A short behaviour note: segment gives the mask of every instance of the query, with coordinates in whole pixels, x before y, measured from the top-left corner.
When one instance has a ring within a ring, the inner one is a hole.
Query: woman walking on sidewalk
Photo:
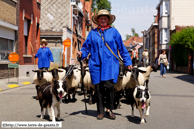
[[[165,65],[168,64],[167,55],[166,57],[165,50],[162,50],[160,56],[159,54],[158,65],[160,65],[160,73],[161,77],[164,77],[165,79],[166,67]]]
[[[110,26],[114,21],[115,20],[115,16],[114,15],[110,15],[108,11],[106,10],[100,10],[97,15],[93,16],[92,19],[94,23],[98,25],[98,28],[96,29],[91,30],[87,38],[82,47],[81,51],[78,52],[78,56],[82,59],[86,58],[89,53],[91,53],[91,56],[89,60],[89,67],[91,76],[92,84],[95,85],[95,89],[97,101],[97,119],[99,120],[103,119],[104,115],[104,110],[103,99],[105,94],[106,96],[106,106],[107,110],[106,113],[109,117],[111,119],[115,119],[116,117],[112,111],[113,110],[114,88],[114,84],[117,83],[118,76],[119,72],[119,63],[117,49],[118,49],[125,65],[126,67],[127,65],[130,70],[132,68],[132,64],[130,56],[123,43],[122,40],[121,36],[118,31]],[[110,48],[110,49],[105,45],[107,43]],[[114,54],[118,57],[116,58],[113,54],[114,52]],[[113,53],[110,50],[111,48],[113,52]],[[105,90],[106,87],[106,92]]]

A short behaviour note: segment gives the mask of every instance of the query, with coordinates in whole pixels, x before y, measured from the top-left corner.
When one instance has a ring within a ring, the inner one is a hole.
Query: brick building
[[[131,53],[134,47],[135,49],[136,47],[137,53],[138,51],[138,56],[141,61],[142,57],[142,53],[143,53],[142,49],[140,49],[143,45],[143,37],[132,37],[134,36],[130,37],[127,41],[126,40],[124,44],[131,56]]]
[[[158,39],[159,41],[158,37],[159,39],[158,34],[159,30],[158,29],[158,15],[154,15],[154,22],[152,23],[151,24],[149,28],[147,29],[149,30],[144,30],[143,32],[143,36],[145,40],[144,41],[144,46],[145,48],[143,49],[148,49],[150,63],[155,63],[157,58],[158,58],[159,54],[160,54],[158,50],[159,50],[159,46]]]
[[[39,0],[20,0],[19,21],[19,58],[20,56],[19,63],[20,67],[19,74],[20,76],[33,75],[32,72],[33,69],[37,69],[35,65],[35,60],[33,54],[36,54],[38,49],[40,48],[40,30],[39,26],[40,16],[40,11],[41,1]],[[37,64],[37,59],[36,62]]]
[[[52,0],[42,0],[41,3],[41,27],[40,25],[41,32],[41,36],[40,34],[41,39],[46,39],[48,43],[47,48],[48,46],[51,50],[53,55],[54,61],[54,63],[60,65],[61,67],[62,63],[62,56],[64,57],[63,60],[65,62],[67,62],[66,57],[67,59],[67,51],[70,52],[71,47],[67,48],[66,47],[66,52],[63,52],[64,49],[63,46],[62,42],[66,39],[70,39],[71,41],[72,33],[72,32],[70,28],[71,24],[70,13],[70,0],[56,0],[58,1]],[[70,56],[68,53],[68,57]]]
[[[87,36],[87,35],[91,29],[91,8],[92,0],[87,1],[83,0],[62,0],[58,1],[48,0],[42,0],[41,3],[41,39],[45,38],[48,42],[48,46],[51,50],[53,54],[54,59],[54,63],[56,63],[61,66],[63,61],[63,65],[67,65],[71,63],[72,60],[76,58],[76,54],[78,50],[80,50],[81,46],[85,40]],[[62,42],[68,38],[71,42],[71,46],[64,49]],[[76,35],[76,30],[77,32],[78,35]]]
[[[20,4],[19,0],[1,0],[0,3],[0,42],[0,79],[3,78],[7,78],[8,76],[8,64],[10,63],[8,59],[9,54],[12,52],[19,52],[18,48],[18,24],[19,20],[18,20],[19,2]],[[17,76],[16,71],[17,70],[11,69],[10,70],[11,72],[10,77]]]

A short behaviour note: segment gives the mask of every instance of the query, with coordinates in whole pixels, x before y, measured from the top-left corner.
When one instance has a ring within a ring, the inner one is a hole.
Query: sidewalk
[[[30,76],[28,77],[19,77],[19,79],[17,78],[11,78],[10,77],[9,82],[11,83],[8,84],[8,78],[4,79],[0,79],[0,91],[2,91],[14,88],[23,86],[27,85],[32,84],[32,78],[34,77]],[[18,79],[18,83],[17,85],[17,80]],[[15,83],[12,83],[10,82],[14,82]]]

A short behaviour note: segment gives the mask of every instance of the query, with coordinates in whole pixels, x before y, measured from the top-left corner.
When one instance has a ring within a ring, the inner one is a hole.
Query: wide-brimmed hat
[[[133,50],[137,49],[135,48],[134,46]]]
[[[95,24],[99,24],[98,21],[99,16],[109,16],[109,20],[108,24],[110,25],[111,24],[115,21],[116,18],[115,15],[108,14],[110,13],[106,10],[104,9],[101,10],[99,10],[98,15],[96,15],[92,16],[92,20]]]
[[[148,49],[144,49],[144,51],[148,51]]]
[[[41,44],[40,42],[41,46],[44,42],[46,46],[48,44],[46,40],[47,39],[42,39]]]

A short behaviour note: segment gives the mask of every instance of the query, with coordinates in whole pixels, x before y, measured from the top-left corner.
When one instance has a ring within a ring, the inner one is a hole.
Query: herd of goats
[[[149,114],[149,108],[150,104],[149,100],[151,97],[148,88],[149,81],[150,75],[152,71],[157,71],[157,66],[153,64],[149,64],[147,67],[143,67],[133,66],[133,70],[130,70],[122,64],[120,64],[119,69],[119,74],[117,84],[114,85],[115,92],[114,101],[114,105],[115,109],[117,109],[121,106],[119,102],[122,97],[125,97],[132,107],[132,118],[134,115],[134,107],[138,108],[140,112],[141,122],[141,123],[145,123],[144,116],[144,112],[141,111],[146,107],[147,110],[145,114],[147,117]],[[55,81],[59,80],[63,80],[66,82],[67,90],[66,95],[65,93],[64,99],[60,99],[66,103],[70,102],[74,102],[76,101],[76,97],[77,89],[81,87],[81,92],[86,91],[86,93],[84,92],[89,98],[89,104],[91,104],[95,103],[95,99],[94,95],[95,91],[95,85],[92,85],[92,84],[89,67],[88,68],[87,62],[82,68],[80,67],[70,65],[67,67],[63,67],[55,68],[51,70],[47,71],[41,70],[33,70],[35,73],[33,78],[33,82],[36,86],[37,92],[37,99],[41,99],[39,98],[38,97],[38,87],[40,87],[45,84],[50,84],[52,85]],[[41,112],[43,112],[43,107],[41,107]],[[70,96],[72,93],[72,97]],[[56,118],[51,118],[54,119]]]

